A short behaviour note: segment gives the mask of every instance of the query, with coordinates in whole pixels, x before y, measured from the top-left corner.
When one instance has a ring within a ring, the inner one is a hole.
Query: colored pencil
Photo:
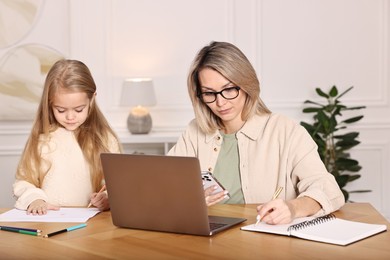
[[[86,227],[87,224],[85,223],[82,224],[74,226],[64,229],[50,233],[45,235],[44,237],[46,238],[59,234],[71,231],[85,227]]]
[[[5,226],[0,226],[0,230],[2,228],[6,228],[19,230],[23,230],[32,232],[36,232],[38,233],[42,232],[42,231],[38,229],[24,228],[17,227]]]
[[[31,235],[36,236],[40,236],[41,234],[37,232],[28,231],[19,229],[11,228],[4,227],[0,228],[0,230],[11,232],[13,232],[23,234]]]

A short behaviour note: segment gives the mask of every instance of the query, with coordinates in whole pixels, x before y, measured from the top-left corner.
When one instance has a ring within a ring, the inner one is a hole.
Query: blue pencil
[[[43,237],[47,238],[58,234],[64,233],[70,231],[71,231],[85,227],[86,227],[86,224],[85,223],[78,225],[74,226],[64,229],[54,232],[48,234]]]

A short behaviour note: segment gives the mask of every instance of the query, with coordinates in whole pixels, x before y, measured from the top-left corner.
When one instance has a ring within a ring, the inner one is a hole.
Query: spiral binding
[[[297,224],[291,225],[288,229],[288,231],[292,231],[293,230],[295,231],[306,228],[310,226],[317,225],[331,220],[336,218],[337,217],[333,214],[330,214],[323,216],[307,221],[302,222]]]

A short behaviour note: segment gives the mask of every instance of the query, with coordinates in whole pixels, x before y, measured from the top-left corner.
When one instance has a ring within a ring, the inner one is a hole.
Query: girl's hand
[[[104,211],[109,209],[110,208],[108,198],[108,196],[106,192],[101,192],[99,193],[92,193],[90,199],[91,197],[91,204],[97,208],[101,211]]]
[[[216,204],[226,198],[226,196],[228,193],[228,191],[222,191],[213,195],[210,195],[219,187],[215,186],[211,186],[205,190],[205,198],[206,204],[207,206],[211,206]]]
[[[60,208],[60,207],[49,204],[43,200],[39,199],[34,201],[28,206],[27,210],[27,214],[38,215],[43,215],[47,214],[47,210],[59,210]]]

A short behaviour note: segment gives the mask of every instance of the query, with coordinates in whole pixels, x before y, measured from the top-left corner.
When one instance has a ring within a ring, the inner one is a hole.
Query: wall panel
[[[123,78],[145,76],[154,78],[158,104],[151,108],[155,131],[182,130],[193,117],[193,113],[186,89],[186,77],[190,63],[199,49],[212,40],[233,42],[243,50],[258,72],[262,88],[262,97],[272,110],[290,116],[298,121],[311,119],[301,113],[305,99],[318,100],[314,91],[315,86],[326,89],[335,84],[342,90],[350,86],[356,87],[343,99],[347,105],[367,105],[367,109],[361,111],[366,117],[350,130],[360,130],[362,144],[352,152],[363,166],[361,179],[350,185],[349,190],[370,188],[374,192],[351,195],[354,201],[369,201],[390,219],[390,166],[389,141],[390,137],[389,72],[389,0],[333,0],[323,1],[301,0],[222,0],[210,1],[204,0],[192,1],[170,0],[163,1],[111,0],[69,0],[64,12],[56,17],[59,30],[63,30],[60,47],[69,57],[83,60],[90,68],[95,78],[98,88],[97,100],[113,127],[119,131],[124,131],[128,108],[119,107],[119,99]],[[10,180],[13,176],[18,154],[21,150],[32,122],[0,122],[0,140],[4,141],[0,146],[1,190],[9,189]],[[48,4],[42,14],[44,18],[40,26],[48,26],[53,13],[60,12],[54,4]],[[47,37],[49,42],[58,45],[59,41],[53,40],[51,35],[42,34],[45,30],[39,27],[39,39]],[[8,198],[6,202],[0,202],[8,206],[12,198]],[[32,39],[36,39],[37,35],[31,34]]]

